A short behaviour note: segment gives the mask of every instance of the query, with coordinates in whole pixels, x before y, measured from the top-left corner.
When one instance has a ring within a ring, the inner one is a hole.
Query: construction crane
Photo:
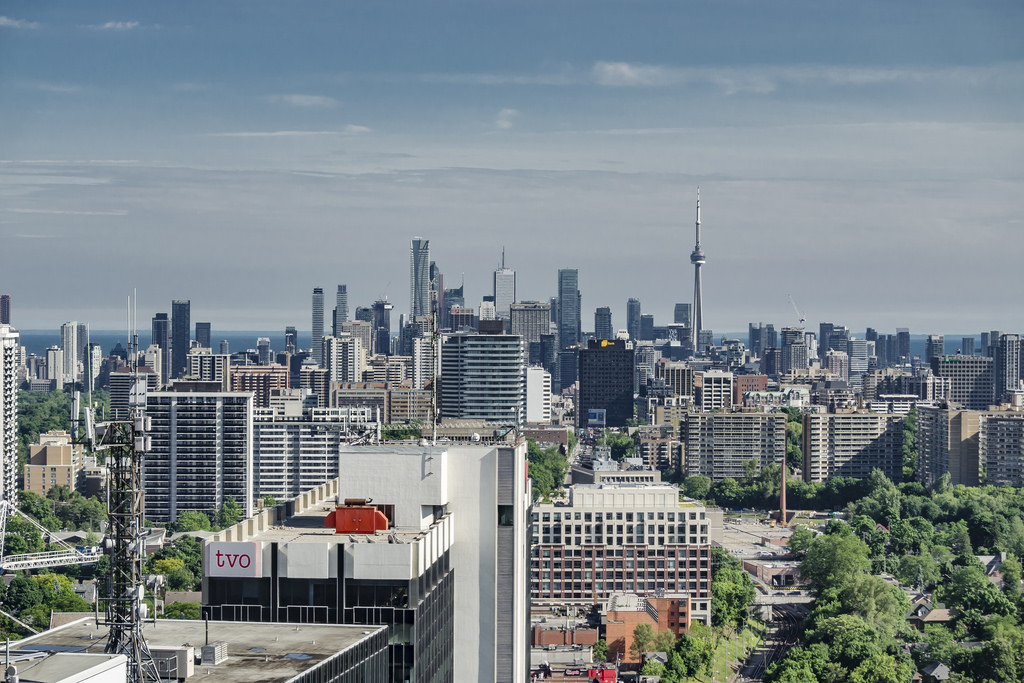
[[[802,325],[805,323],[806,319],[805,315],[801,312],[792,296],[788,294],[788,299],[797,315],[799,320],[799,324]]]

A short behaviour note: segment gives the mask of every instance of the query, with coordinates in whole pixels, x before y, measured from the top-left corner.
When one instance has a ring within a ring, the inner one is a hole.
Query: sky
[[[141,328],[173,299],[191,299],[193,320],[210,320],[216,330],[310,328],[310,291],[323,286],[329,307],[337,284],[348,284],[350,310],[383,297],[409,313],[409,240],[424,236],[448,286],[465,283],[468,306],[477,307],[502,259],[517,272],[517,298],[543,301],[556,294],[558,268],[578,268],[585,330],[593,328],[593,309],[610,305],[615,328],[624,328],[626,298],[637,297],[659,325],[672,322],[673,303],[692,301],[695,198],[700,186],[705,325],[717,331],[745,331],[748,321],[797,324],[791,296],[813,330],[819,320],[888,332],[907,326],[914,333],[1024,331],[1024,275],[1024,3],[759,0],[542,0],[305,1],[213,0],[156,3],[4,0],[0,4],[0,292],[11,294],[13,323],[23,329],[49,329],[74,319],[104,330],[124,327],[126,297],[135,290]]]

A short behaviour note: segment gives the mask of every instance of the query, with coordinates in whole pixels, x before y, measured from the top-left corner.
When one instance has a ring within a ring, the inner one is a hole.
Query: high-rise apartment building
[[[171,371],[170,378],[178,378],[184,375],[187,368],[187,357],[191,347],[190,338],[191,331],[190,308],[190,300],[172,300],[171,315]]]
[[[726,411],[732,406],[733,383],[734,377],[733,373],[719,370],[709,370],[697,375],[695,381],[695,387],[698,403],[703,412]]]
[[[418,237],[414,237],[411,242],[410,257],[410,317],[431,315],[429,240]]]
[[[78,340],[78,323],[74,321],[63,323],[60,330],[61,338],[61,346],[63,353],[63,366],[61,372],[62,384],[76,383],[78,375],[79,351],[80,346]]]
[[[903,432],[902,416],[893,414],[853,413],[833,414],[809,413],[804,415],[803,430],[803,476],[805,482],[824,482],[835,476],[866,479],[874,469],[879,469],[894,482],[902,481],[902,454]]]
[[[551,405],[551,375],[543,367],[537,366],[526,367],[526,409],[525,422],[535,424],[549,424],[552,418]]]
[[[17,405],[19,378],[20,335],[12,326],[3,323],[0,327],[0,499],[16,504],[18,500],[18,412]]]
[[[156,313],[151,322],[151,334],[152,343],[158,346],[161,351],[161,358],[162,366],[159,370],[159,375],[161,383],[165,385],[170,382],[171,354],[170,348],[171,338],[170,320],[167,313]]]
[[[630,298],[627,300],[626,313],[626,328],[630,340],[636,341],[641,339],[640,332],[642,311],[640,299]]]
[[[897,328],[896,333],[896,355],[892,364],[908,364],[910,361],[910,333],[908,328]]]
[[[780,371],[784,373],[794,370],[800,370],[808,368],[808,351],[803,328],[794,328],[788,327],[782,329],[781,334],[782,353]]]
[[[362,380],[363,356],[362,344],[359,338],[351,335],[344,334],[336,337],[325,337],[324,342],[325,367],[328,371],[328,375],[330,383],[343,382],[357,382]]]
[[[688,413],[680,428],[684,449],[684,465],[687,476],[702,475],[716,481],[729,477],[741,479],[745,476],[747,463],[754,461],[757,471],[771,463],[780,464],[784,461],[786,450],[786,415],[782,413]]]
[[[446,338],[441,346],[440,411],[442,417],[480,419],[505,425],[522,424],[525,404],[525,357],[522,338],[515,335],[493,334],[453,334]]]
[[[495,311],[497,318],[508,320],[510,316],[510,305],[516,301],[516,275],[514,270],[503,266],[493,272],[493,291]]]
[[[985,483],[995,486],[1008,486],[1019,487],[1024,486],[1024,413],[983,413],[980,418],[978,439],[979,457],[985,472]]]
[[[603,340],[614,339],[615,335],[615,331],[612,324],[612,315],[610,307],[600,307],[595,310],[595,323],[594,330],[596,339]]]
[[[982,356],[944,355],[932,359],[932,370],[936,377],[948,379],[950,383],[949,400],[961,409],[974,410],[987,410],[995,398],[994,383],[994,358]]]
[[[850,359],[847,353],[830,349],[826,351],[823,361],[823,368],[833,375],[844,381],[848,381],[850,373]]]
[[[778,345],[778,340],[774,325],[761,322],[748,324],[748,346],[755,357],[760,358],[764,355],[765,350],[771,348],[776,348]]]
[[[312,295],[312,335],[311,339],[312,351],[312,358],[320,368],[324,366],[323,353],[324,321],[324,295],[323,288],[319,287],[314,287]]]
[[[961,350],[962,355],[975,355],[975,344],[976,340],[973,336],[971,337],[962,337],[961,347],[960,352]]]
[[[347,285],[343,284],[337,285],[336,302],[332,316],[332,334],[337,337],[341,331],[341,324],[348,321],[348,306]]]
[[[634,414],[634,349],[625,340],[591,339],[586,349],[582,349],[579,354],[579,390],[576,411],[578,428],[587,428],[590,412],[595,409],[604,411],[605,419],[603,426],[614,427],[624,427]]]
[[[546,302],[527,301],[514,303],[510,307],[510,314],[509,333],[523,337],[524,345],[538,344],[542,335],[551,334],[550,309],[550,304]]]
[[[924,359],[922,359],[926,366],[930,366],[932,358],[942,357],[945,353],[944,348],[944,335],[929,335],[926,340]]]
[[[247,518],[253,513],[252,437],[253,395],[249,393],[207,392],[155,392],[147,394],[146,415],[152,420],[151,445],[143,461],[141,482],[145,497],[145,516],[157,522],[174,522],[183,511],[192,511],[208,514],[223,505],[228,497],[233,497]]]
[[[996,357],[998,349],[999,341],[1003,333],[998,330],[992,330],[987,333],[987,342],[985,341],[986,333],[982,333],[982,355],[994,358]]]
[[[868,343],[866,339],[849,339],[846,343],[846,349],[849,360],[849,380],[851,385],[855,387],[861,387],[863,374],[868,371],[869,360]]]
[[[195,337],[196,345],[201,348],[209,348],[212,350],[211,342],[212,344],[212,324],[209,322],[195,322]]]
[[[11,325],[11,296],[3,293],[0,297],[0,325]]]
[[[995,400],[1000,401],[1006,400],[1009,394],[1019,389],[1021,376],[1021,344],[1020,337],[1015,334],[1002,334],[999,338],[995,358]]]
[[[581,321],[581,297],[579,286],[577,269],[559,269],[558,274],[558,341],[559,345],[558,358],[559,379],[558,384],[559,390],[568,388],[576,382],[578,374],[578,345],[582,340]]]
[[[943,475],[950,474],[950,484],[976,486],[980,483],[980,461],[978,435],[981,416],[986,415],[985,411],[952,409],[946,405],[917,405],[917,444],[918,448],[917,469],[917,480],[928,487],[935,485]]]

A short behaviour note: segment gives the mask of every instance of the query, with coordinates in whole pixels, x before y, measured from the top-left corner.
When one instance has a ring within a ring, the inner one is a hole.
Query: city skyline
[[[242,14],[205,2],[143,7],[129,3],[7,2],[0,17],[0,112],[10,136],[0,160],[0,290],[12,294],[12,323],[34,330],[77,318],[100,330],[123,327],[125,297],[134,287],[150,316],[177,298],[192,300],[222,331],[301,324],[312,287],[348,283],[352,308],[386,298],[407,312],[406,254],[411,237],[423,234],[448,285],[466,279],[466,305],[476,308],[491,286],[504,247],[520,300],[546,300],[555,294],[558,269],[578,268],[583,318],[605,305],[623,322],[627,297],[638,297],[662,325],[672,320],[673,304],[692,301],[690,228],[695,187],[704,195],[703,247],[714,256],[703,272],[706,329],[740,331],[753,319],[793,324],[789,293],[811,320],[836,319],[853,329],[978,330],[1007,327],[1024,316],[1024,302],[985,294],[1003,291],[1024,245],[1020,228],[1024,199],[1015,190],[1024,153],[1022,7],[938,3],[925,15],[916,6],[876,2],[824,9],[795,3],[732,3],[534,3],[435,3],[427,7],[315,2],[252,6]],[[933,287],[937,272],[967,286]],[[44,254],[48,277],[35,277]],[[130,257],[119,245],[142,244]]]

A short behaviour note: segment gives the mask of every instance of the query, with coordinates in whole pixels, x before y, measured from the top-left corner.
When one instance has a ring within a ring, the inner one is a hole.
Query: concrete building
[[[159,373],[160,382],[162,386],[166,385],[171,380],[171,335],[170,320],[167,313],[158,313],[152,318],[151,325],[151,343],[157,345],[161,351],[161,358],[162,364]]]
[[[515,335],[493,334],[460,334],[447,335],[441,346],[440,399],[441,417],[480,419],[503,424],[522,424],[525,403],[525,358],[522,338]]]
[[[684,362],[674,362],[663,359],[659,359],[654,366],[654,377],[665,381],[666,385],[670,387],[675,396],[694,396],[694,370]]]
[[[937,377],[949,379],[949,400],[963,409],[976,410],[987,410],[993,403],[995,398],[994,365],[993,358],[982,356],[945,355],[931,359],[932,370]]]
[[[149,393],[146,399],[146,416],[152,419],[151,444],[143,459],[141,482],[145,495],[146,518],[159,522],[174,522],[182,511],[194,511],[209,514],[221,506],[228,497],[233,497],[247,518],[254,509],[253,490],[253,395],[249,393],[168,391]]]
[[[551,375],[541,367],[537,366],[526,367],[526,408],[525,421],[529,424],[550,424],[552,418],[551,403]]]
[[[79,479],[83,465],[81,444],[71,444],[71,436],[63,431],[53,430],[39,435],[39,443],[29,446],[29,459],[24,468],[24,489],[45,497],[48,491],[55,486],[63,486],[72,491],[79,489]]]
[[[978,437],[979,457],[985,473],[985,483],[996,486],[1024,487],[1024,413],[998,413],[990,412],[981,414]]]
[[[231,369],[230,354],[214,354],[210,348],[198,347],[189,351],[186,376],[190,378],[208,382],[212,381],[220,383],[224,392],[231,389]]]
[[[825,353],[823,367],[830,374],[844,381],[849,381],[850,373],[850,360],[849,356],[846,352],[829,349]]]
[[[431,315],[430,280],[430,266],[429,241],[420,237],[414,237],[411,242],[410,251],[410,318],[415,319],[416,316]]]
[[[270,397],[273,392],[290,388],[290,374],[288,368],[282,365],[274,364],[263,366],[232,366],[230,377],[230,391],[252,393],[254,398],[254,408],[267,408],[270,404]]]
[[[13,327],[6,325],[0,325],[0,499],[17,503],[18,495],[18,413],[17,404],[19,380],[20,335]]]
[[[917,444],[918,448],[917,479],[927,486],[932,486],[945,474],[950,474],[950,484],[975,486],[980,484],[979,424],[983,411],[962,410],[945,405],[922,405],[917,408]]]
[[[653,597],[659,592],[688,595],[693,601],[692,617],[710,623],[710,551],[715,513],[720,517],[720,511],[710,511],[694,500],[680,501],[678,487],[659,484],[578,484],[570,487],[568,503],[534,505],[533,513],[531,596],[534,603],[587,604],[607,601],[615,593],[628,592]]]
[[[300,404],[298,412],[284,407],[255,409],[253,420],[253,479],[254,497],[258,499],[271,496],[280,501],[290,499],[338,477],[338,451],[354,436],[375,427],[373,411],[365,408],[315,408],[302,410]]]
[[[61,386],[76,382],[79,376],[78,368],[80,359],[78,336],[78,330],[79,324],[75,321],[63,323],[60,330],[62,355]]]
[[[1020,337],[1015,334],[1004,334],[999,337],[994,366],[994,397],[996,401],[1004,401],[1013,393],[1019,390],[1021,386],[1021,344]]]
[[[551,328],[550,318],[551,314],[551,306],[548,302],[526,301],[524,302],[516,302],[510,305],[510,314],[509,333],[523,337],[525,345],[539,343],[542,335],[550,334]]]
[[[324,346],[323,353],[324,362],[323,367],[328,370],[329,381],[333,383],[340,382],[354,382],[362,380],[362,375],[365,365],[365,352],[360,339],[355,336],[344,334],[337,336],[324,337],[323,342]]]
[[[634,351],[630,344],[623,340],[591,339],[587,348],[579,352],[579,389],[576,419],[578,428],[586,428],[591,410],[604,410],[604,427],[624,427],[634,414]]]
[[[803,328],[783,328],[781,332],[781,360],[780,375],[795,370],[800,370],[808,368],[808,349]]]
[[[529,495],[525,471],[526,446],[519,446],[381,447],[342,448],[338,467],[346,475],[208,539],[204,548],[204,606],[214,618],[267,622],[388,625],[388,663],[393,681],[523,681],[528,679],[527,534]],[[245,569],[216,566],[217,552],[250,559]],[[359,515],[374,526],[355,525]]]
[[[695,379],[695,387],[697,402],[703,412],[723,411],[727,410],[732,406],[733,384],[734,373],[717,370],[709,370],[702,373],[698,373]]]
[[[933,358],[938,358],[945,355],[944,344],[944,335],[929,335],[926,340],[924,358],[922,359],[927,365],[931,364]]]
[[[806,413],[803,422],[803,476],[805,482],[824,482],[835,476],[866,479],[874,469],[879,469],[894,482],[902,481],[902,457],[903,431],[902,416],[889,414],[859,413],[827,414]]]
[[[779,464],[784,461],[786,450],[786,415],[782,413],[689,413],[679,425],[684,448],[684,465],[687,476],[702,475],[718,481],[727,477],[742,479],[746,473],[746,463],[754,461],[757,471],[771,463]]]
[[[158,391],[160,388],[158,375],[149,366],[141,366],[137,369],[134,381],[131,371],[126,367],[120,367],[109,373],[110,408],[111,418],[115,420],[126,420],[131,419],[131,398],[133,390],[133,385],[137,385],[136,390],[144,401],[145,393]]]

